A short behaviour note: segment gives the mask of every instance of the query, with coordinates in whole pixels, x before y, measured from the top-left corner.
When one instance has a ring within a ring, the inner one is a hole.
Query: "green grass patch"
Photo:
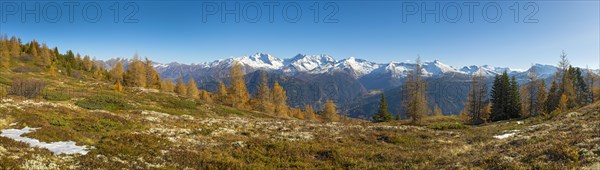
[[[428,128],[436,130],[441,130],[458,129],[464,129],[469,128],[469,127],[463,124],[455,123],[436,123],[438,124],[434,124],[427,126]]]
[[[107,110],[111,111],[127,109],[132,108],[126,102],[122,100],[115,96],[103,95],[96,95],[98,96],[93,96],[80,101],[76,102],[76,105],[80,107],[92,110]]]
[[[195,110],[196,108],[196,103],[195,101],[187,100],[183,100],[173,99],[175,100],[170,100],[164,103],[163,106],[170,108],[180,109],[184,109]]]
[[[53,92],[46,92],[43,97],[44,97],[44,99],[51,101],[66,101],[71,99],[72,97],[69,95],[65,93]]]

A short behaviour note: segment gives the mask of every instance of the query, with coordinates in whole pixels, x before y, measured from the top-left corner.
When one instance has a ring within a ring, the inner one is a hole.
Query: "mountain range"
[[[385,93],[389,97],[390,111],[394,113],[401,113],[400,106],[401,97],[399,88],[407,74],[415,68],[416,64],[403,62],[377,63],[353,57],[340,60],[328,55],[311,55],[299,54],[291,58],[281,59],[268,54],[258,53],[253,55],[234,57],[197,64],[183,64],[174,62],[165,64],[155,62],[155,67],[163,79],[175,80],[181,75],[186,80],[193,77],[200,88],[213,91],[220,80],[228,84],[229,70],[235,63],[239,63],[246,74],[246,80],[250,92],[254,94],[260,77],[257,71],[264,70],[269,73],[269,80],[272,85],[276,80],[288,91],[288,102],[291,106],[300,107],[308,104],[320,109],[324,100],[333,99],[343,113],[353,117],[369,118],[377,104],[378,94]],[[439,60],[422,62],[422,76],[428,83],[428,95],[430,106],[438,105],[447,114],[458,114],[462,109],[470,85],[469,81],[473,75],[480,74],[484,76],[490,85],[495,75],[501,74],[506,71],[509,75],[514,76],[520,84],[526,83],[529,73],[536,73],[537,77],[549,81],[558,68],[552,65],[536,64],[526,70],[513,69],[505,67],[495,67],[488,65],[478,66],[474,65],[457,68],[443,63]],[[118,58],[104,61],[105,67],[109,68],[118,61],[128,63],[126,59]]]

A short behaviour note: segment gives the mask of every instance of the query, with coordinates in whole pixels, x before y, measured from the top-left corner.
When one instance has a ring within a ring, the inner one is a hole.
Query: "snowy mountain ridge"
[[[333,57],[329,55],[312,55],[300,54],[288,59],[280,59],[269,54],[257,53],[256,54],[247,56],[232,57],[198,64],[186,64],[174,63],[164,64],[156,63],[155,67],[162,72],[176,68],[181,71],[185,70],[190,71],[220,72],[229,68],[235,63],[241,64],[246,72],[258,70],[265,70],[279,72],[288,75],[295,75],[300,73],[319,74],[337,72],[344,72],[349,74],[356,78],[360,78],[367,75],[378,74],[389,74],[393,77],[401,78],[405,76],[414,69],[416,63],[401,62],[377,63],[362,59],[351,57],[341,60],[337,60]],[[431,77],[447,74],[463,74],[472,76],[478,74],[485,76],[494,76],[505,71],[511,74],[521,74],[535,70],[539,77],[548,77],[554,74],[557,68],[551,65],[535,64],[530,69],[526,70],[513,69],[504,67],[495,67],[488,65],[478,66],[474,65],[457,68],[443,63],[439,60],[435,60],[431,62],[422,62],[422,76]]]

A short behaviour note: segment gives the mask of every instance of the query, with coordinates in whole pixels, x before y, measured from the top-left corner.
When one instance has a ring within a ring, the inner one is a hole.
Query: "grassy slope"
[[[440,117],[428,118],[423,126],[410,126],[403,122],[375,124],[351,119],[341,123],[325,123],[276,118],[257,112],[242,111],[224,106],[203,103],[199,101],[191,101],[169,94],[142,89],[129,89],[127,94],[110,93],[110,85],[90,80],[82,81],[66,77],[53,78],[39,73],[2,73],[2,80],[6,81],[18,77],[27,77],[47,81],[50,92],[44,99],[28,100],[14,96],[0,103],[0,128],[42,127],[38,131],[25,135],[46,142],[71,140],[80,145],[90,145],[96,148],[86,155],[69,156],[65,155],[54,156],[47,150],[37,148],[33,149],[22,143],[0,137],[0,167],[29,168],[42,167],[126,169],[181,169],[185,168],[222,169],[226,168],[279,169],[347,168],[352,169],[527,169],[535,168],[558,169],[588,167],[600,161],[600,126],[599,103],[582,108],[573,113],[566,113],[550,118],[539,117],[522,120],[498,122],[474,127],[458,125],[459,120],[454,117]],[[515,136],[505,139],[496,139],[491,136],[507,133],[511,130],[521,130]],[[73,89],[74,93],[64,94],[63,89]]]

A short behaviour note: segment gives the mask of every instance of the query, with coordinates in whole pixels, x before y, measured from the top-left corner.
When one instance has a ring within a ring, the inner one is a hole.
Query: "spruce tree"
[[[513,75],[509,84],[510,91],[509,94],[509,107],[508,105],[509,111],[508,109],[509,117],[512,118],[517,118],[521,117],[522,113],[521,112],[521,104],[519,91],[519,87],[515,77]]]
[[[393,115],[388,111],[387,104],[385,97],[385,96],[382,92],[378,111],[374,116],[373,119],[376,122],[389,122],[393,120]]]
[[[491,113],[490,117],[492,121],[507,120],[507,119],[516,118],[520,117],[521,113],[521,105],[520,101],[519,88],[517,83],[515,77],[509,78],[508,74],[506,71],[501,75],[497,75],[494,80],[493,86],[491,92],[491,98],[492,106]]]
[[[583,74],[581,69],[579,68],[575,68],[574,71],[573,84],[574,84],[576,99],[576,105],[579,106],[583,106],[588,104],[592,102],[591,101],[590,91],[586,82],[582,74]]]

